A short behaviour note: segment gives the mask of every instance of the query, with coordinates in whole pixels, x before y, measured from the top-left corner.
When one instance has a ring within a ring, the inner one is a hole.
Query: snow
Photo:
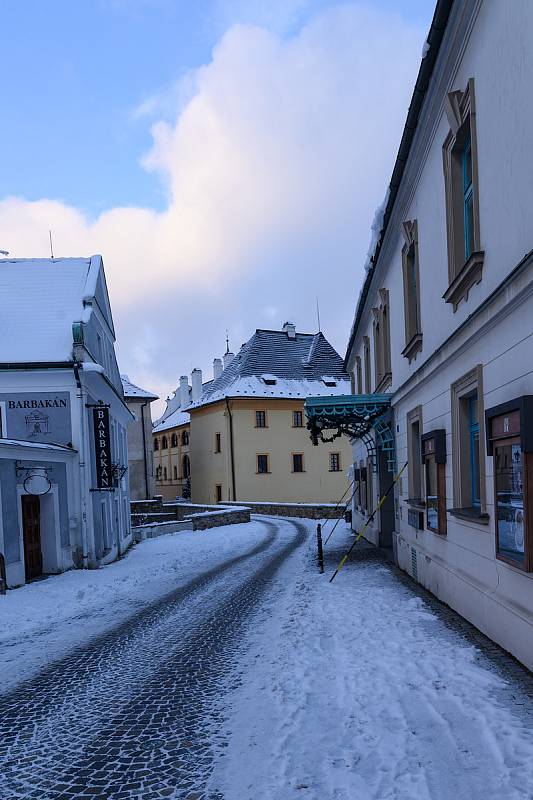
[[[315,380],[276,378],[276,386],[266,385],[260,376],[241,376],[231,386],[220,391],[211,393],[207,398],[192,404],[189,408],[193,409],[204,405],[222,400],[226,397],[238,397],[243,396],[287,398],[294,399],[315,396],[332,396],[350,393],[350,381],[336,378],[336,387],[326,387],[322,380]]]
[[[86,362],[82,362],[82,370],[85,372],[90,372],[102,374],[105,374],[105,370],[103,366],[98,363],[85,361]]]
[[[125,398],[136,398],[136,397],[154,400],[159,398],[158,396],[141,388],[130,381],[128,375],[121,374],[121,379]]]
[[[76,452],[73,448],[49,443],[43,443],[24,440],[16,440],[0,438],[0,446],[11,446],[29,448],[39,450],[48,450],[64,452]]]
[[[97,267],[101,262],[99,255],[88,258],[25,259],[0,259],[0,296],[2,300],[2,314],[0,318],[0,362],[16,363],[50,361],[66,361],[72,359],[72,323],[82,319],[84,311],[84,296],[87,291],[87,283],[93,261],[93,272],[99,273]]]
[[[314,536],[310,536],[307,552],[296,553],[281,569],[276,590],[253,621],[248,647],[241,652],[229,686],[230,694],[221,705],[226,715],[224,730],[229,746],[221,748],[209,789],[226,800],[325,800],[527,800],[533,785],[533,729],[519,709],[530,703],[517,686],[508,686],[484,656],[428,609],[425,603],[384,564],[370,561],[348,564],[333,583],[317,572]],[[346,531],[334,535],[346,548],[352,540]],[[317,523],[309,523],[312,534]]]
[[[178,409],[165,418],[161,421],[156,423],[152,432],[155,433],[161,432],[169,429],[190,423],[190,414],[178,408]]]
[[[74,570],[20,587],[0,597],[0,688],[5,689],[28,677],[75,646],[112,627],[153,600],[186,583],[199,574],[213,568],[235,555],[247,552],[268,536],[268,532],[253,522],[196,532],[187,531],[146,540],[130,549],[122,559],[98,570]]]
[[[424,59],[428,52],[430,48],[430,45],[428,41],[426,40],[423,45],[421,56],[422,60]]]

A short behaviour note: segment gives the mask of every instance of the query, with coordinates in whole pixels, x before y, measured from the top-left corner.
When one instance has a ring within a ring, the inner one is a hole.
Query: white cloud
[[[272,326],[272,307],[283,316],[295,316],[298,328],[315,323],[315,296],[320,293],[323,328],[339,347],[345,346],[373,214],[389,179],[418,64],[423,31],[413,28],[398,16],[355,5],[343,5],[314,16],[295,37],[285,39],[263,27],[242,24],[231,27],[214,50],[211,62],[187,78],[188,96],[176,92],[177,116],[175,123],[160,121],[152,127],[153,145],[142,164],[158,173],[168,190],[168,207],[163,213],[135,207],[110,209],[91,222],[74,208],[50,199],[33,202],[11,197],[0,202],[1,245],[15,256],[48,255],[48,229],[53,228],[55,255],[103,254],[119,338],[122,370],[165,393],[191,362],[207,365],[222,348],[225,327],[242,340],[258,325]],[[165,91],[145,100],[139,113],[154,114],[169,97]]]

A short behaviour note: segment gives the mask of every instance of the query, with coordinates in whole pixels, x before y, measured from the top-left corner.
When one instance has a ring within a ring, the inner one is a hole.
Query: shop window
[[[257,454],[257,474],[269,474],[269,461],[268,454]]]
[[[422,435],[422,453],[425,471],[426,528],[434,532],[445,535],[447,530],[446,511],[446,478],[445,474],[446,460],[446,433],[445,429],[439,429]]]
[[[220,453],[221,451],[221,434],[219,433],[215,433],[215,453]]]
[[[443,158],[445,182],[446,212],[448,255],[449,287],[443,296],[446,302],[452,303],[455,312],[460,301],[467,298],[470,288],[481,281],[484,257],[480,244],[477,154],[474,91],[474,81],[470,79],[464,92],[454,91],[447,95],[445,105],[450,131],[443,145]]]
[[[172,448],[176,448],[178,445],[178,437],[176,433],[173,433],[171,437],[171,446]]]
[[[294,411],[293,412],[293,427],[299,428],[303,427],[303,412],[300,410],[296,410]]]
[[[421,446],[422,422],[422,407],[418,406],[407,414],[407,435],[408,457],[408,478],[409,504],[416,506],[423,504],[423,500]]]
[[[493,456],[496,551],[498,559],[529,572],[533,570],[533,396],[525,396],[487,411],[486,419],[488,454]]]
[[[404,303],[405,337],[405,346],[401,354],[411,362],[422,348],[422,339],[420,311],[419,267],[418,244],[418,235],[417,220],[404,222],[403,226],[405,242],[402,252]]]
[[[300,473],[304,472],[304,457],[302,453],[292,453],[292,471],[295,473]]]
[[[160,439],[156,438],[154,440],[154,451],[158,451],[159,449],[159,440]]]
[[[262,410],[255,411],[255,428],[263,428],[267,427],[266,422],[266,412]]]
[[[489,517],[486,511],[485,446],[482,430],[483,422],[483,400],[482,367],[479,365],[452,385],[451,392],[452,425],[453,507],[449,512],[455,516],[471,519],[487,525]]]
[[[217,503],[220,503],[222,500],[222,487],[219,483],[215,487],[215,498]]]
[[[334,453],[330,453],[329,456],[330,465],[329,470],[332,472],[338,472],[341,470],[341,466],[340,453],[336,452]]]

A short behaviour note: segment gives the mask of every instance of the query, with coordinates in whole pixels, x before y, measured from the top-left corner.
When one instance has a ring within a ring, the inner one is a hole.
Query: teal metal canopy
[[[362,439],[373,462],[374,470],[377,470],[376,445],[386,453],[389,471],[394,472],[396,463],[394,435],[391,426],[391,402],[389,394],[363,394],[359,395],[343,395],[332,397],[310,397],[305,402],[305,409],[307,424],[314,445],[320,442],[330,442],[343,435],[347,435],[353,440]],[[374,430],[375,436],[371,435]]]

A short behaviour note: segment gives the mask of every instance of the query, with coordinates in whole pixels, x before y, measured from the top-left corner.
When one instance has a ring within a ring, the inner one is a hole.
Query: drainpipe
[[[85,412],[84,413],[85,401],[84,393],[79,374],[79,365],[76,361],[73,366],[74,373],[77,389],[77,396],[79,412],[80,429],[79,450],[80,482],[81,516],[81,525],[82,547],[83,568],[88,569],[88,547],[87,524],[86,480],[85,443],[84,434]]]
[[[233,501],[236,501],[235,474],[234,448],[233,429],[233,420],[229,402],[228,398],[226,396],[226,406],[229,418],[230,446],[231,473],[232,481],[232,487]]]
[[[141,414],[142,430],[143,444],[144,466],[145,487],[145,491],[146,499],[149,499],[149,482],[148,473],[147,454],[146,443],[145,426],[144,411],[145,407],[149,404],[149,401],[145,401],[141,406]]]

